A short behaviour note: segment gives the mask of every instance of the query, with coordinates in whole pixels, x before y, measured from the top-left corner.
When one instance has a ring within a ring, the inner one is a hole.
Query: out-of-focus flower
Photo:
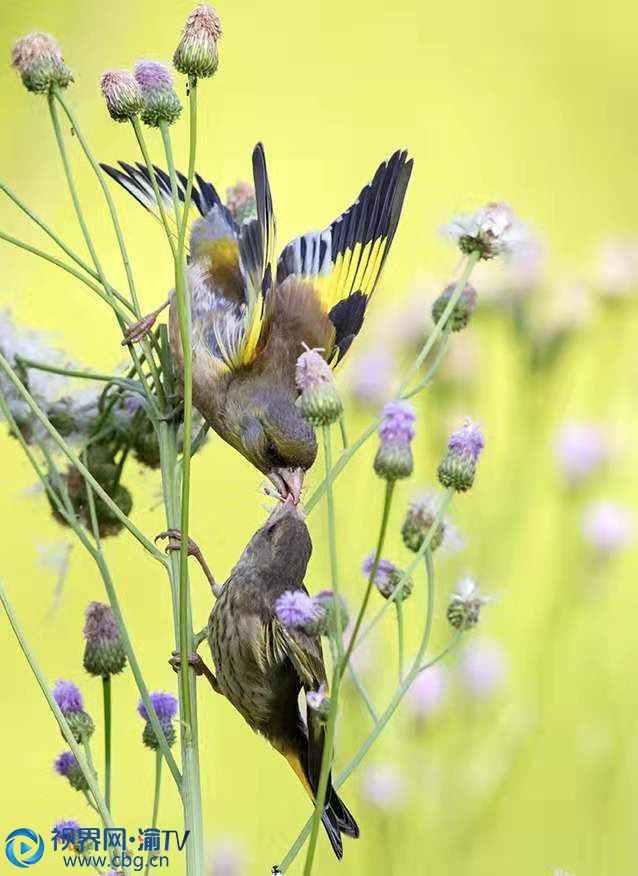
[[[169,746],[174,744],[176,737],[173,721],[177,713],[178,702],[175,696],[168,692],[159,691],[150,693],[150,699]],[[144,702],[140,699],[138,706],[138,713],[146,722],[142,737],[145,745],[156,752],[159,748],[159,742],[150,720],[149,715]]]
[[[404,572],[391,561],[380,557],[374,576],[373,582],[378,590],[384,598],[388,599],[395,591],[397,587],[404,577]],[[374,569],[375,552],[371,552],[364,560],[361,568],[364,575],[369,579]],[[400,599],[404,600],[411,594],[413,587],[413,582],[410,576],[407,576],[401,585],[401,592]]]
[[[638,290],[638,238],[631,237],[606,240],[602,245],[599,252],[596,274],[597,278],[596,284],[601,297],[609,299],[620,299],[635,294]]]
[[[453,309],[447,323],[453,332],[458,332],[467,326],[476,307],[477,293],[473,286],[468,283],[464,288]],[[456,289],[456,283],[447,286],[434,302],[432,306],[432,317],[434,322],[438,323],[442,317]]]
[[[632,541],[634,530],[634,525],[631,513],[625,508],[612,502],[600,501],[591,505],[586,509],[583,517],[582,530],[584,537],[591,546],[603,554],[611,554],[627,546]]]
[[[112,119],[118,122],[124,122],[129,121],[140,112],[143,106],[142,92],[138,83],[132,73],[126,70],[111,70],[103,73],[100,84],[101,92],[105,100],[108,111]]]
[[[49,34],[41,32],[32,32],[20,38],[14,42],[11,53],[11,65],[20,75],[23,83],[28,90],[34,93],[47,93],[54,87],[65,89],[73,80],[73,76],[70,70],[65,64],[58,44],[54,37]]]
[[[444,234],[455,241],[464,254],[478,254],[479,258],[487,260],[503,254],[511,254],[528,239],[528,230],[517,218],[510,207],[503,203],[490,203],[471,214],[456,217],[444,229]]]
[[[346,629],[349,621],[347,606],[343,597],[330,590],[322,590],[312,600],[318,616],[316,623],[305,626],[307,630],[323,635],[329,635]]]
[[[59,680],[55,683],[52,693],[55,701],[66,719],[77,742],[86,742],[93,733],[95,728],[93,721],[84,708],[83,697],[79,689],[73,682],[65,680]]]
[[[246,219],[256,216],[256,208],[255,191],[253,185],[245,181],[238,181],[235,185],[227,188],[226,193],[226,205],[236,222],[240,224]]]
[[[229,837],[221,837],[214,844],[210,853],[209,860],[209,866],[207,872],[210,876],[242,876],[247,872],[245,855],[241,847],[236,841]]]
[[[208,5],[199,5],[189,14],[183,30],[182,36],[173,56],[173,62],[176,69],[183,74],[204,78],[210,77],[216,72],[219,62],[217,43],[222,34],[221,22],[214,8]]]
[[[554,283],[546,306],[543,311],[543,331],[551,336],[559,335],[570,332],[589,323],[594,313],[594,304],[591,285],[580,277],[567,275],[559,278]]]
[[[442,666],[435,664],[417,675],[406,696],[406,702],[411,714],[419,720],[428,720],[440,711],[446,700],[449,686],[447,672]]]
[[[330,709],[330,699],[326,693],[326,685],[321,685],[319,689],[315,691],[308,691],[306,694],[306,702],[309,709],[316,713],[320,720],[325,722],[328,718]]]
[[[596,471],[606,460],[608,453],[608,447],[601,428],[597,423],[570,421],[562,424],[557,433],[554,447],[557,460],[568,481],[573,484],[580,483]]]
[[[287,627],[300,629],[309,627],[317,623],[321,613],[314,599],[302,590],[289,590],[281,594],[277,599],[275,605],[275,613],[283,625]]]
[[[63,851],[71,849],[78,851],[78,833],[80,829],[80,824],[76,821],[72,819],[63,819],[57,821],[53,827],[53,836],[54,848],[60,847]]]
[[[149,60],[141,60],[136,63],[134,70],[134,76],[141,90],[143,102],[141,118],[144,123],[152,127],[158,127],[163,123],[169,125],[174,123],[181,113],[182,109],[181,103],[173,87],[172,76],[167,66],[160,62]]]
[[[496,642],[484,639],[472,642],[462,652],[459,662],[459,678],[462,688],[472,697],[478,700],[485,700],[494,695],[504,684],[507,672],[507,657],[502,647]]]
[[[369,765],[363,772],[361,785],[363,797],[373,806],[385,812],[389,812],[399,807],[405,800],[407,789],[405,780],[401,772],[391,764]]]
[[[480,595],[475,581],[469,577],[465,577],[457,584],[457,592],[451,596],[447,612],[448,621],[455,629],[469,629],[478,623],[482,606],[490,602],[492,598]]]
[[[396,369],[395,361],[392,353],[386,348],[378,347],[362,355],[351,364],[349,374],[349,386],[355,400],[362,404],[375,406],[387,399],[392,390]]]
[[[393,401],[386,404],[383,409],[381,423],[379,429],[380,445],[374,460],[374,468],[376,473],[385,480],[392,481],[407,477],[413,472],[413,461],[411,445],[416,433],[415,425],[416,415],[414,408],[408,401]]]
[[[409,506],[401,531],[404,544],[411,551],[418,552],[434,523],[437,514],[439,501],[436,494],[432,492],[427,492],[416,498]],[[443,519],[437,527],[430,541],[430,550],[435,551],[444,542],[446,525]]]
[[[73,788],[80,791],[84,791],[88,790],[88,783],[74,754],[70,751],[64,751],[54,761],[54,771],[67,779]]]
[[[452,434],[448,440],[447,453],[438,468],[437,472],[440,483],[446,488],[450,487],[457,491],[466,491],[471,487],[474,481],[477,461],[484,448],[484,438],[480,427],[467,418],[463,426]]]
[[[302,415],[313,426],[327,426],[338,420],[344,410],[335,384],[333,371],[319,351],[307,349],[297,358],[295,377],[297,387],[301,393],[299,402]]]
[[[107,605],[93,601],[88,607],[86,613],[86,618],[83,632],[86,642],[83,661],[84,667],[91,675],[104,677],[121,672],[126,665],[127,659],[122,640],[111,608]]]

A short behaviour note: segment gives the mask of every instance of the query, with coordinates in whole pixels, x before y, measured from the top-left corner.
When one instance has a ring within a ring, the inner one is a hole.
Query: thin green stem
[[[28,368],[32,368],[39,371],[61,375],[76,378],[107,382],[111,382],[115,384],[125,382],[120,376],[114,375],[56,366],[26,358],[19,356],[15,356],[16,362]]]
[[[134,116],[131,121],[139,147],[143,157],[150,179],[154,195],[157,203],[160,216],[160,220],[164,228],[169,245],[174,259],[176,258],[176,251],[174,237],[169,226],[167,217],[162,197],[161,197],[154,167],[150,157],[144,136],[142,126],[138,117]]]
[[[349,661],[347,668],[348,674],[360,695],[374,723],[378,720],[378,714],[365,687],[362,682],[351,661]]]
[[[377,545],[363,600],[346,650],[342,661],[341,674],[348,662],[355,646],[357,638],[368,604],[374,583],[385,541],[394,491],[395,481],[387,481],[382,518]]]
[[[83,793],[87,803],[95,812],[99,814],[99,811],[90,796],[87,790],[84,790]]]
[[[398,679],[400,685],[402,683],[404,674],[404,629],[403,606],[403,600],[398,598],[395,602],[397,622],[397,640],[398,662]]]
[[[325,464],[325,472],[327,496],[327,514],[331,580],[331,584],[334,595],[338,600],[339,594],[338,554],[337,549],[335,507],[331,473],[332,467],[331,433],[330,426],[324,426],[322,430]],[[341,613],[338,609],[334,614],[336,627],[336,649],[340,658],[343,652],[342,621]]]
[[[159,751],[156,753],[155,768],[155,780],[151,828],[153,829],[157,828],[160,797],[161,791],[161,779],[162,757]],[[150,865],[150,853],[145,864],[144,876],[148,876]]]
[[[402,398],[407,400],[420,392],[430,384],[438,369],[444,357],[448,347],[452,329],[450,321],[443,331],[437,351],[431,366],[426,373],[421,381],[412,389],[404,393]]]
[[[344,450],[348,448],[348,439],[346,423],[343,412],[339,419],[339,425],[342,441],[342,445]]]
[[[107,675],[102,677],[103,695],[104,729],[104,776],[105,800],[108,808],[110,809],[111,792],[111,763],[112,733],[111,696],[112,692],[111,685],[111,676]]]

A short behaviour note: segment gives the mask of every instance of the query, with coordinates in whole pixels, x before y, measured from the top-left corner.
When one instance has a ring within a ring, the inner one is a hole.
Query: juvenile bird
[[[216,692],[223,694],[256,732],[266,737],[273,747],[285,757],[313,800],[318,789],[325,735],[325,729],[316,712],[308,707],[306,724],[300,714],[298,699],[300,691],[317,691],[327,682],[320,638],[282,625],[275,612],[275,603],[284,591],[305,591],[303,580],[313,547],[303,518],[290,500],[277,507],[252,538],[223,586],[213,588],[219,595],[209,619],[206,634],[215,666],[215,675],[196,654],[190,660],[198,674],[206,676]],[[359,837],[359,827],[329,781],[322,822],[338,859],[343,855],[342,836]],[[177,547],[178,532],[169,530],[173,550]],[[179,653],[175,652],[171,662],[176,669],[179,665]],[[213,583],[211,572],[204,565],[209,580]]]
[[[193,376],[193,402],[211,427],[272,481],[283,499],[299,500],[304,474],[316,459],[317,447],[314,431],[301,416],[296,405],[295,363],[304,346],[321,349],[330,365],[338,365],[362,326],[367,306],[378,282],[396,231],[412,167],[405,151],[398,151],[382,164],[354,203],[323,230],[304,234],[286,245],[275,265],[275,220],[263,146],[258,143],[252,154],[256,214],[238,224],[212,185],[197,174],[193,190],[188,277],[192,308]],[[120,168],[102,165],[105,171],[150,211],[159,214],[147,167],[120,162]],[[140,340],[164,306],[170,305],[169,318],[171,347],[177,375],[184,369],[175,298],[173,292],[167,302],[130,329],[124,342]],[[174,214],[170,178],[156,167],[157,184],[168,215]],[[184,202],[186,178],[179,174],[178,196]]]

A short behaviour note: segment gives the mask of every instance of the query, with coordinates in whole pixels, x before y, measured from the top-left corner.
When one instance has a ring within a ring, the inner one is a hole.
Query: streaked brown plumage
[[[256,216],[237,224],[212,185],[197,175],[192,207],[201,215],[191,226],[189,280],[193,320],[193,402],[215,431],[271,479],[283,497],[298,500],[304,473],[313,463],[318,452],[314,432],[303,420],[296,405],[298,393],[294,380],[294,366],[304,347],[321,348],[332,366],[342,359],[362,326],[367,306],[377,286],[396,231],[412,167],[405,152],[397,152],[379,166],[372,181],[362,189],[357,201],[322,231],[308,233],[289,242],[275,264],[275,221],[263,147],[259,143],[253,152]],[[104,169],[142,204],[153,212],[158,212],[146,167],[120,163],[122,170],[103,165]],[[171,345],[178,374],[183,368],[175,302],[171,303],[169,318]],[[156,173],[162,199],[172,217],[171,185],[167,175],[157,167]],[[185,180],[181,176],[177,192],[183,201]]]
[[[285,628],[275,616],[275,601],[286,590],[304,589],[303,580],[312,548],[304,520],[290,501],[276,509],[252,538],[227,580],[211,613],[208,625],[208,640],[216,670],[216,689],[226,697],[255,731],[265,736],[274,748],[285,757],[313,799],[319,782],[325,731],[315,714],[309,708],[307,725],[300,716],[298,700],[300,690],[316,690],[327,681],[320,638]],[[343,852],[341,834],[357,837],[359,833],[356,823],[329,782],[323,822],[336,855],[341,858]]]

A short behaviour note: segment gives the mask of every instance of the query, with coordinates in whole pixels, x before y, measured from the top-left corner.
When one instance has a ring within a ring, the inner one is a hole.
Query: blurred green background
[[[510,275],[480,268],[474,278],[484,306],[464,336],[455,338],[438,386],[420,399],[415,475],[397,490],[387,554],[401,565],[408,562],[398,534],[405,506],[418,490],[432,485],[448,431],[467,414],[483,423],[487,446],[474,489],[452,505],[460,548],[437,555],[437,619],[432,654],[449,638],[443,608],[459,576],[470,572],[485,591],[499,596],[463,645],[483,644],[483,669],[472,676],[472,655],[461,648],[419,703],[426,714],[418,720],[414,701],[403,708],[343,794],[362,826],[361,841],[348,844],[340,868],[321,837],[317,874],[552,874],[558,867],[580,876],[635,874],[638,862],[635,826],[638,747],[635,742],[637,562],[629,524],[616,549],[598,550],[582,536],[583,516],[591,502],[609,501],[630,513],[638,495],[636,415],[638,314],[631,271],[620,296],[611,275],[626,256],[600,255],[601,240],[636,233],[638,122],[636,116],[635,6],[622,0],[595,7],[574,2],[418,4],[325,0],[321,4],[244,2],[218,5],[224,28],[219,74],[200,88],[199,169],[222,189],[249,174],[250,148],[260,138],[266,145],[281,244],[301,231],[324,225],[346,206],[385,156],[402,145],[416,157],[406,208],[367,334],[356,345],[372,354],[400,346],[392,317],[417,304],[424,332],[429,306],[456,266],[457,256],[437,232],[453,214],[493,199],[507,200],[542,238],[548,259],[532,290],[514,291]],[[218,875],[265,873],[282,857],[310,809],[292,772],[229,706],[201,690],[202,756],[206,830]],[[81,683],[92,714],[100,715],[101,691],[81,670],[83,613],[88,600],[104,598],[100,582],[84,551],[74,545],[60,603],[52,609],[58,571],[38,558],[69,539],[54,523],[16,442],[2,432],[1,575],[50,680],[67,676]],[[70,93],[96,154],[105,161],[138,158],[129,128],[111,123],[98,92],[99,74],[142,57],[169,59],[191,3],[114,0],[110,3],[13,0],[0,10],[0,40],[6,60],[13,38],[35,28],[56,34],[77,80]],[[93,824],[82,798],[53,773],[51,763],[64,745],[6,624],[2,622],[4,792],[0,801],[0,835],[25,824],[47,835],[53,821],[66,816]],[[3,244],[0,308],[10,308],[16,322],[51,332],[74,359],[99,371],[121,360],[117,325],[82,285]],[[44,101],[27,94],[6,63],[0,75],[4,127],[0,145],[0,175],[81,252]],[[264,514],[255,472],[215,438],[195,460],[191,528],[218,578],[223,580]],[[170,603],[165,581],[130,537],[110,540],[108,554],[149,686],[172,690]],[[137,828],[150,822],[153,757],[141,744],[136,690],[129,672],[115,681],[115,822]],[[337,485],[341,571],[352,606],[364,590],[360,562],[372,548],[384,487],[371,470],[373,441]],[[157,226],[117,193],[144,308],[157,305],[171,284],[171,265]],[[595,422],[603,435],[606,461],[577,486],[570,485],[554,454],[557,430],[567,421]],[[396,681],[395,632],[392,613],[366,653],[361,670],[379,707],[386,701]],[[77,175],[100,253],[120,288],[124,280],[104,208],[89,172],[76,150]],[[138,472],[127,477],[135,495],[134,521],[150,535],[163,528],[158,475]],[[350,688],[338,732],[337,767],[342,767],[369,729],[369,718]],[[316,546],[307,583],[313,591],[325,587],[329,576],[322,505],[308,519]],[[0,202],[0,228],[47,247],[8,202]],[[407,606],[411,650],[419,635],[424,583],[422,575]],[[159,819],[162,828],[180,825],[180,806],[167,780]],[[209,589],[194,569],[195,620],[204,623],[210,609]],[[339,377],[345,394],[366,367],[354,353]],[[373,411],[353,400],[348,406],[350,433],[356,434]],[[186,125],[174,128],[176,151],[185,165]],[[40,866],[53,875],[65,871],[50,854]]]

